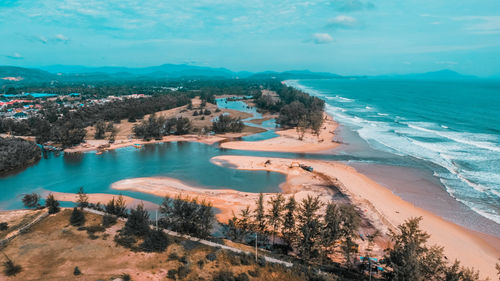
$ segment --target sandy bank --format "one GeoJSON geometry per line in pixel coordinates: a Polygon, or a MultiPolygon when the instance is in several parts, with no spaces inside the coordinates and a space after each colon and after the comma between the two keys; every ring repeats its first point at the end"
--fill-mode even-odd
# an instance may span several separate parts
{"type": "MultiPolygon", "coordinates": [[[[444,246],[446,255],[450,261],[458,258],[465,266],[472,266],[480,270],[482,276],[488,276],[492,278],[496,278],[495,264],[500,256],[500,239],[483,234],[479,234],[447,221],[432,213],[417,207],[403,200],[388,189],[378,184],[369,178],[357,172],[354,168],[338,163],[315,160],[299,160],[304,164],[314,167],[314,173],[320,174],[340,183],[339,188],[350,198],[352,202],[363,210],[367,216],[372,218],[373,223],[383,221],[384,225],[377,224],[381,229],[386,231],[391,228],[402,223],[410,217],[423,217],[421,227],[431,235],[429,243],[444,246]]],[[[293,160],[273,158],[234,156],[220,156],[212,158],[212,162],[224,165],[230,165],[238,169],[275,171],[287,174],[292,170],[289,166],[293,160]],[[267,160],[271,161],[272,165],[264,165],[267,160]]]]}
{"type": "Polygon", "coordinates": [[[302,140],[298,140],[298,135],[296,129],[289,129],[275,132],[281,136],[265,140],[249,142],[250,141],[238,141],[226,142],[221,144],[221,148],[260,151],[287,152],[299,153],[321,151],[331,149],[337,146],[339,144],[333,141],[334,132],[338,125],[332,118],[332,117],[325,114],[325,120],[318,137],[309,130],[305,134],[302,140]]]}

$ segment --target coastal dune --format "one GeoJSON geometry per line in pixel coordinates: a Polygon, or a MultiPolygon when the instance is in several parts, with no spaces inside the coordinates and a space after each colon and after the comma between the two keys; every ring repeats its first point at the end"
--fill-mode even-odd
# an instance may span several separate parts
{"type": "MultiPolygon", "coordinates": [[[[432,236],[427,243],[440,245],[444,247],[445,254],[450,262],[458,258],[464,265],[480,270],[482,276],[496,278],[495,264],[500,256],[500,238],[474,232],[445,220],[430,212],[417,207],[405,201],[386,188],[378,184],[369,178],[359,173],[352,167],[338,163],[318,160],[301,160],[299,163],[313,167],[315,173],[318,173],[337,181],[342,192],[375,223],[380,222],[375,225],[387,234],[388,229],[393,229],[407,219],[413,217],[422,217],[421,228],[432,236]]],[[[219,156],[212,158],[212,162],[221,165],[227,165],[234,168],[249,170],[262,170],[278,172],[288,174],[290,170],[291,159],[239,156],[219,156]],[[271,165],[265,163],[271,161],[271,165]]]]}

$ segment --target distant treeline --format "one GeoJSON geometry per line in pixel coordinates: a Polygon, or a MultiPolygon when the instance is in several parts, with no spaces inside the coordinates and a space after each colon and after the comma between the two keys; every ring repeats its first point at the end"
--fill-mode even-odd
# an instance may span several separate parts
{"type": "Polygon", "coordinates": [[[23,168],[28,166],[33,163],[37,161],[41,158],[41,151],[39,147],[32,142],[23,139],[17,138],[4,138],[0,137],[0,174],[13,170],[23,168]]]}
{"type": "Polygon", "coordinates": [[[279,116],[277,122],[280,126],[285,128],[294,127],[310,128],[317,132],[318,132],[323,121],[324,101],[316,97],[311,96],[304,92],[280,83],[269,83],[268,88],[276,93],[278,97],[267,94],[265,95],[260,92],[255,95],[254,96],[257,107],[274,112],[279,112],[279,116]]]}

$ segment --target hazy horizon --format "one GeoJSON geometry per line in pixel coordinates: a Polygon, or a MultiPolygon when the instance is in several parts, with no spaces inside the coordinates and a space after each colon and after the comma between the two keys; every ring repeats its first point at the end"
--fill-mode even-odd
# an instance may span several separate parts
{"type": "Polygon", "coordinates": [[[0,65],[11,65],[27,67],[41,67],[58,64],[65,65],[142,67],[160,65],[166,63],[228,68],[234,71],[280,71],[300,69],[349,75],[375,75],[429,72],[448,69],[464,74],[484,77],[499,76],[500,48],[500,18],[496,1],[486,0],[479,3],[457,3],[449,1],[418,1],[392,2],[356,0],[282,1],[254,1],[247,3],[236,1],[199,1],[195,3],[154,1],[143,2],[135,0],[101,2],[73,0],[60,3],[54,0],[30,1],[7,0],[0,3],[0,35],[6,39],[0,46],[0,65]]]}

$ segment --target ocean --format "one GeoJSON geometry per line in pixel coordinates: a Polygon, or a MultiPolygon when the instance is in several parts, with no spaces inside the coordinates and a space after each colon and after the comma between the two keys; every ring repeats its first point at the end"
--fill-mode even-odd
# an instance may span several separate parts
{"type": "Polygon", "coordinates": [[[500,224],[500,81],[422,81],[380,80],[359,78],[355,79],[309,80],[288,80],[287,85],[301,89],[324,100],[326,104],[326,110],[334,119],[364,140],[374,150],[397,156],[393,159],[410,158],[433,170],[434,177],[441,182],[447,193],[479,214],[495,222],[500,224]]]}

